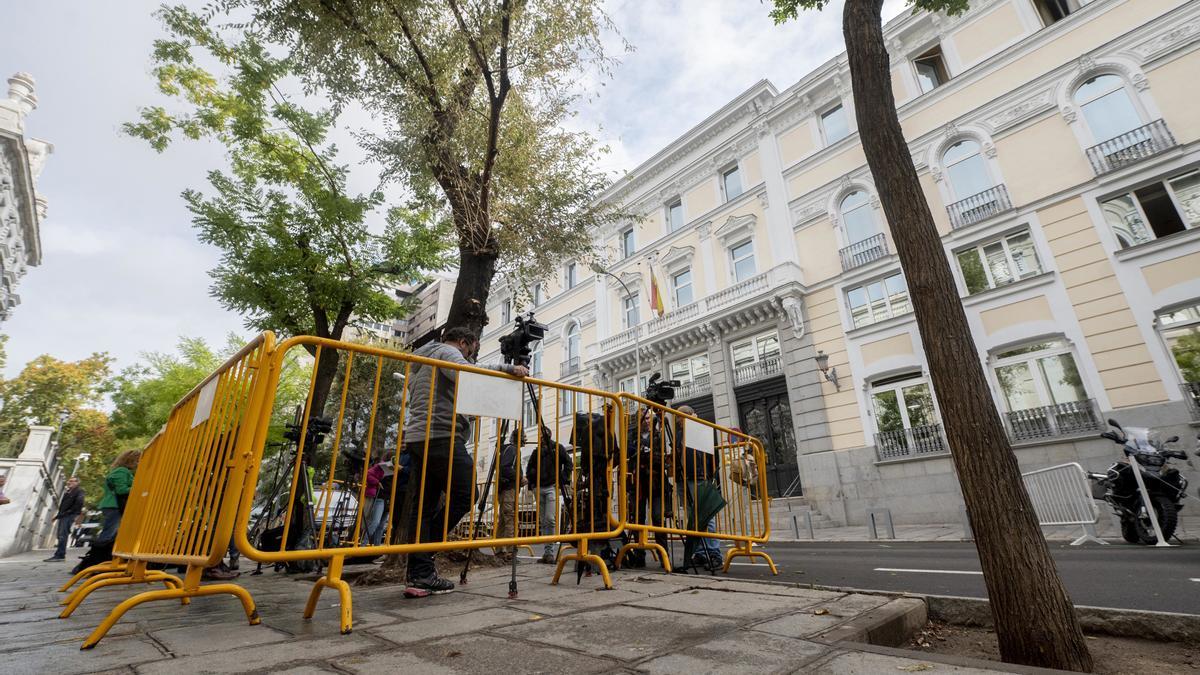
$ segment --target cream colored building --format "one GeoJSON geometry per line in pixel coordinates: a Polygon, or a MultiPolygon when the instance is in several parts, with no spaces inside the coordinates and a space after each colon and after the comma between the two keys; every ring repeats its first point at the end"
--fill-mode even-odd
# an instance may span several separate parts
{"type": "Polygon", "coordinates": [[[33,76],[19,72],[8,79],[7,98],[0,99],[0,323],[7,319],[21,300],[17,290],[18,284],[31,267],[40,265],[42,258],[40,222],[46,215],[46,200],[37,194],[35,183],[53,146],[45,141],[26,137],[24,131],[25,117],[37,107],[33,76]]]}
{"type": "MultiPolygon", "coordinates": [[[[1099,471],[1120,456],[1115,446],[1096,437],[1108,416],[1195,439],[1200,371],[1200,98],[1194,82],[1200,71],[1200,3],[1177,0],[980,0],[962,17],[906,13],[885,27],[899,115],[996,400],[1023,469],[1074,461],[1099,471]]],[[[610,269],[635,295],[631,302],[618,282],[571,261],[540,292],[535,315],[551,327],[534,360],[542,378],[632,391],[635,337],[641,350],[642,374],[660,371],[685,382],[674,404],[688,402],[705,416],[749,430],[767,443],[772,493],[804,494],[811,505],[837,523],[862,523],[869,508],[889,508],[898,523],[958,522],[962,505],[905,283],[857,133],[847,64],[843,53],[782,91],[762,80],[628,174],[604,196],[641,217],[595,234],[610,269]],[[651,269],[665,297],[666,312],[656,317],[649,309],[651,269]]],[[[499,360],[496,338],[510,329],[516,308],[506,288],[494,290],[481,361],[499,360]]]]}

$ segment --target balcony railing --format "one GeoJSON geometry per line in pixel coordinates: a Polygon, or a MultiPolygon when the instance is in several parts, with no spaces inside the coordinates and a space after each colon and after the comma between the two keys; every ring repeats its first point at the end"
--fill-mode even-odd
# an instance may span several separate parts
{"type": "Polygon", "coordinates": [[[572,357],[561,363],[560,372],[560,377],[567,377],[575,374],[580,371],[581,363],[581,357],[572,357]]]}
{"type": "Polygon", "coordinates": [[[863,240],[842,248],[839,252],[843,272],[885,257],[888,253],[887,242],[883,233],[879,233],[863,240]]]}
{"type": "Polygon", "coordinates": [[[695,378],[691,382],[686,382],[676,388],[674,400],[685,400],[710,393],[712,388],[710,376],[706,375],[695,378]]]}
{"type": "Polygon", "coordinates": [[[1200,382],[1186,382],[1181,385],[1184,400],[1187,403],[1190,414],[1193,421],[1200,421],[1200,382]]]}
{"type": "Polygon", "coordinates": [[[994,187],[951,204],[947,208],[952,228],[957,229],[981,222],[1013,208],[1005,184],[1000,184],[994,187]]]}
{"type": "Polygon", "coordinates": [[[734,368],[734,385],[741,385],[775,376],[782,372],[782,360],[778,357],[772,357],[739,367],[734,368]]]}
{"type": "Polygon", "coordinates": [[[1103,427],[1094,398],[1078,401],[1009,412],[1004,415],[1011,438],[1014,442],[1062,437],[1097,431],[1103,427]]]}
{"type": "Polygon", "coordinates": [[[933,424],[876,433],[876,443],[877,455],[880,461],[939,454],[949,452],[943,433],[941,424],[933,424]]]}
{"type": "Polygon", "coordinates": [[[1163,120],[1159,119],[1093,146],[1087,150],[1087,156],[1096,175],[1101,175],[1132,164],[1176,146],[1177,142],[1163,120]]]}

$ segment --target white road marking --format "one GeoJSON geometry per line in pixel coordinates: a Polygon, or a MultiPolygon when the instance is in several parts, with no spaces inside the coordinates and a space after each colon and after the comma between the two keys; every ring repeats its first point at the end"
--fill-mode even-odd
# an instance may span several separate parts
{"type": "Polygon", "coordinates": [[[875,571],[888,572],[930,573],[937,574],[948,574],[971,575],[982,575],[981,571],[944,570],[920,569],[888,568],[875,568],[875,571]]]}
{"type": "Polygon", "coordinates": [[[1200,578],[1191,578],[1190,581],[1195,582],[1200,582],[1200,578]]]}

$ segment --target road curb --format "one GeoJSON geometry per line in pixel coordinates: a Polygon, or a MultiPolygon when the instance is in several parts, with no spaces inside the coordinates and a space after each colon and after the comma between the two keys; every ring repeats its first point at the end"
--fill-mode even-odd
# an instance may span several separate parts
{"type": "Polygon", "coordinates": [[[928,620],[928,606],[919,598],[895,598],[883,606],[859,615],[847,622],[821,633],[821,637],[832,642],[861,642],[888,647],[898,647],[908,641],[928,620]]]}

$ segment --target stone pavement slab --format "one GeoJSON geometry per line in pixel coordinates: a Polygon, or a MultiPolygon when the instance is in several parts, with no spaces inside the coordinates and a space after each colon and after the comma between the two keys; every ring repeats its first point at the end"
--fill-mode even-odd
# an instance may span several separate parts
{"type": "Polygon", "coordinates": [[[118,637],[104,641],[105,650],[80,653],[80,642],[60,642],[22,651],[10,652],[0,655],[3,671],[8,675],[40,675],[53,672],[57,675],[72,675],[76,673],[86,673],[150,662],[162,659],[166,656],[151,640],[141,637],[118,637]]]}
{"type": "Polygon", "coordinates": [[[620,664],[616,661],[578,654],[566,650],[487,635],[449,637],[430,642],[418,642],[387,652],[338,660],[336,665],[341,669],[371,675],[378,673],[407,671],[436,674],[485,673],[604,673],[619,669],[620,664]]]}
{"type": "Polygon", "coordinates": [[[638,601],[630,604],[637,607],[644,607],[679,613],[683,612],[708,616],[733,619],[760,619],[797,610],[799,604],[794,600],[789,598],[749,593],[729,592],[706,589],[691,589],[670,595],[638,601]]]}
{"type": "Polygon", "coordinates": [[[292,636],[281,631],[263,625],[251,627],[241,624],[223,623],[204,627],[203,631],[192,627],[179,627],[152,631],[149,635],[171,653],[180,657],[217,651],[235,650],[288,640],[292,636]]]}
{"type": "Polygon", "coordinates": [[[739,630],[728,635],[638,664],[638,670],[653,674],[672,675],[679,673],[713,673],[754,675],[776,673],[789,673],[832,652],[832,647],[816,643],[743,630],[739,630]]]}
{"type": "Polygon", "coordinates": [[[962,675],[980,675],[995,674],[994,670],[984,670],[963,666],[950,665],[928,660],[909,659],[866,652],[855,652],[841,651],[831,657],[818,662],[805,665],[798,672],[824,675],[830,673],[836,673],[840,675],[878,675],[882,673],[900,673],[911,672],[934,673],[956,673],[962,675]]]}
{"type": "MultiPolygon", "coordinates": [[[[322,661],[370,649],[380,649],[384,644],[364,634],[355,633],[350,635],[338,635],[317,639],[296,640],[227,651],[221,651],[159,661],[138,666],[135,670],[141,675],[170,675],[184,673],[192,675],[235,673],[266,669],[275,670],[282,666],[312,661],[322,661]]],[[[105,648],[109,640],[104,640],[100,646],[105,648]]],[[[248,631],[260,627],[248,627],[248,631]]]]}
{"type": "Polygon", "coordinates": [[[532,614],[502,607],[497,607],[462,615],[418,620],[372,629],[370,633],[397,644],[402,644],[466,633],[472,633],[493,628],[537,621],[532,614]]]}

